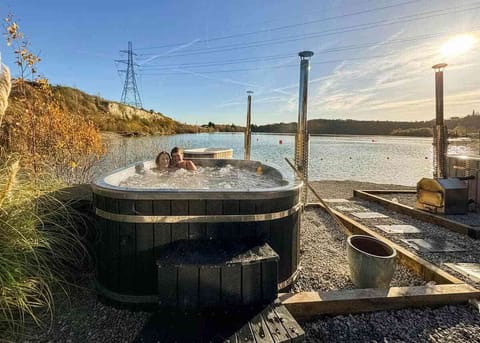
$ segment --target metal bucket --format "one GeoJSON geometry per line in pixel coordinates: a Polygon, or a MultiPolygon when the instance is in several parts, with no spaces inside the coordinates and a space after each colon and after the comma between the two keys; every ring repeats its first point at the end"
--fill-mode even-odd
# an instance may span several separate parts
{"type": "Polygon", "coordinates": [[[375,238],[363,235],[353,235],[347,238],[347,256],[349,265],[351,280],[358,288],[389,288],[389,286],[395,270],[396,260],[397,253],[395,249],[375,238]]]}

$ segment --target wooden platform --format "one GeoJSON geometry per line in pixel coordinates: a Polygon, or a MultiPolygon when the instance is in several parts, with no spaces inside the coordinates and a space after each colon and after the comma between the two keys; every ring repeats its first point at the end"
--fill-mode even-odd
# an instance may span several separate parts
{"type": "Polygon", "coordinates": [[[188,313],[156,312],[149,320],[134,342],[140,343],[161,342],[194,342],[259,343],[301,342],[305,334],[303,330],[289,312],[284,305],[277,301],[262,309],[238,312],[188,313]]]}
{"type": "Polygon", "coordinates": [[[397,309],[404,308],[447,305],[461,303],[465,303],[469,300],[480,296],[480,291],[467,284],[445,284],[443,285],[420,286],[406,287],[392,287],[388,289],[361,289],[345,290],[322,292],[312,292],[288,293],[282,294],[278,297],[296,319],[310,319],[322,315],[333,315],[397,309]]]}

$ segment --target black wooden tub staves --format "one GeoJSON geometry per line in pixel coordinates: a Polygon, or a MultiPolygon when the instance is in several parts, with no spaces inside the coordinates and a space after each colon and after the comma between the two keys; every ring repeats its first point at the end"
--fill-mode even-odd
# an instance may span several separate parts
{"type": "MultiPolygon", "coordinates": [[[[278,179],[281,186],[271,188],[248,190],[215,190],[141,189],[119,187],[120,182],[136,172],[134,166],[120,170],[98,180],[92,184],[96,218],[96,228],[99,234],[97,248],[97,288],[106,297],[119,302],[136,304],[145,303],[157,303],[158,299],[156,262],[162,247],[179,240],[217,239],[224,240],[255,239],[261,242],[266,242],[279,255],[278,268],[278,287],[283,288],[289,285],[296,274],[299,261],[299,191],[302,185],[299,181],[288,180],[281,172],[272,167],[255,161],[233,160],[217,160],[199,159],[194,162],[200,166],[223,166],[229,164],[235,167],[256,170],[260,165],[264,174],[278,179]]],[[[153,167],[154,161],[144,162],[145,168],[153,167]]]]}
{"type": "Polygon", "coordinates": [[[278,280],[277,271],[279,257],[267,243],[261,243],[246,241],[196,240],[180,240],[168,245],[160,251],[157,263],[158,267],[158,284],[159,304],[163,307],[200,310],[204,309],[223,308],[231,306],[239,307],[252,306],[271,303],[277,296],[277,284],[278,280]]]}

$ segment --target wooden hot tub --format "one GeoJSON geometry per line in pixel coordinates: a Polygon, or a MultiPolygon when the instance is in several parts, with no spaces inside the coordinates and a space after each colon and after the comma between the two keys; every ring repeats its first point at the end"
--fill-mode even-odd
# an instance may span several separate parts
{"type": "MultiPolygon", "coordinates": [[[[279,171],[273,167],[256,161],[199,159],[194,161],[198,166],[224,166],[229,164],[235,167],[256,170],[261,167],[264,174],[277,179],[280,186],[272,188],[248,190],[152,189],[141,189],[121,187],[118,183],[136,172],[134,166],[120,170],[99,179],[92,184],[94,199],[96,226],[99,236],[96,247],[97,261],[97,285],[99,292],[108,298],[125,303],[158,303],[158,292],[157,288],[158,272],[157,263],[161,249],[174,241],[210,239],[230,240],[253,239],[267,243],[279,257],[278,266],[278,287],[283,288],[289,285],[295,276],[299,262],[299,228],[300,224],[299,211],[301,207],[299,200],[299,192],[302,185],[300,181],[289,180],[279,171]]],[[[146,168],[153,167],[154,161],[143,162],[146,168]]]]}

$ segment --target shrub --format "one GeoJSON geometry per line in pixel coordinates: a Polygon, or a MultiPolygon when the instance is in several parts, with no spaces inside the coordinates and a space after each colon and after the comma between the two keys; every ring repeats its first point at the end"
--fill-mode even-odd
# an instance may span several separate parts
{"type": "Polygon", "coordinates": [[[52,192],[62,187],[61,183],[45,175],[39,178],[20,168],[19,160],[10,158],[7,163],[0,165],[0,290],[2,295],[0,299],[0,339],[10,340],[22,333],[25,326],[33,324],[43,325],[47,314],[52,315],[54,289],[65,286],[70,278],[69,271],[73,272],[84,260],[88,255],[76,230],[72,215],[72,209],[52,196],[52,192]]]}

